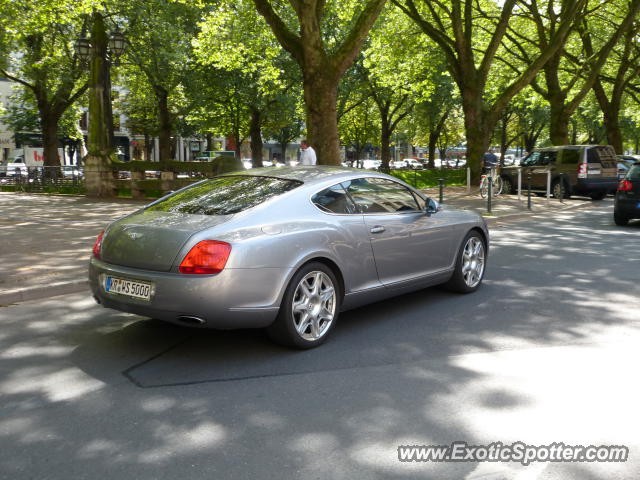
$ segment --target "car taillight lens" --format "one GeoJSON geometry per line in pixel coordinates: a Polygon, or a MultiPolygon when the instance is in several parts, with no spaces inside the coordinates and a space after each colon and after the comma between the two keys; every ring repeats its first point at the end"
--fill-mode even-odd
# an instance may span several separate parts
{"type": "Polygon", "coordinates": [[[578,178],[587,178],[587,164],[583,164],[585,163],[578,165],[578,178]]]}
{"type": "Polygon", "coordinates": [[[225,266],[231,251],[231,245],[225,242],[210,240],[204,240],[195,245],[184,258],[179,267],[179,272],[187,274],[215,274],[221,272],[225,266]]]}
{"type": "Polygon", "coordinates": [[[627,180],[623,180],[619,183],[618,187],[618,191],[632,191],[633,187],[633,185],[631,181],[627,180]]]}
{"type": "Polygon", "coordinates": [[[102,244],[102,240],[105,232],[103,230],[98,236],[94,244],[93,249],[93,254],[95,258],[100,259],[100,253],[102,244]]]}

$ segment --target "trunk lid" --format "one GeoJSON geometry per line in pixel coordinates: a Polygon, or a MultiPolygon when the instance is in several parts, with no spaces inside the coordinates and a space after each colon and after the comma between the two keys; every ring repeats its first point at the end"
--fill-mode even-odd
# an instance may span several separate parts
{"type": "Polygon", "coordinates": [[[105,262],[117,265],[156,271],[169,271],[173,265],[177,255],[190,237],[196,233],[228,221],[234,215],[210,216],[145,210],[114,222],[107,231],[103,239],[101,257],[105,262]]]}

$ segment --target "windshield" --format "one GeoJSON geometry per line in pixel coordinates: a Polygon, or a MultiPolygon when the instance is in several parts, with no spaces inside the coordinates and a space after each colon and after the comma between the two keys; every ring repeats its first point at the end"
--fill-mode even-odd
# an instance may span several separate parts
{"type": "Polygon", "coordinates": [[[150,206],[145,210],[152,211],[207,215],[231,215],[249,209],[302,185],[302,182],[272,177],[248,176],[239,175],[217,177],[194,185],[150,206]]]}

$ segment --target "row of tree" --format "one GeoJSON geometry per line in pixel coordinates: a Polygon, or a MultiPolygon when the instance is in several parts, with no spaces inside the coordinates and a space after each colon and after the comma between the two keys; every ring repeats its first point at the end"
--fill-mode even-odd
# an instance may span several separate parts
{"type": "Polygon", "coordinates": [[[540,143],[609,142],[620,153],[628,146],[638,149],[640,42],[640,0],[291,0],[282,3],[271,0],[74,0],[3,0],[0,11],[0,74],[21,86],[6,117],[17,131],[37,122],[44,140],[46,164],[55,165],[58,136],[72,136],[88,84],[88,67],[80,62],[73,46],[77,38],[90,33],[96,18],[125,31],[128,44],[125,55],[113,69],[113,83],[124,87],[123,94],[113,99],[115,109],[125,114],[132,133],[159,138],[161,160],[171,158],[174,135],[232,136],[238,146],[249,137],[254,164],[262,164],[262,138],[274,138],[284,147],[305,132],[324,164],[339,164],[339,144],[347,145],[357,158],[367,144],[379,145],[384,165],[389,161],[389,147],[400,134],[411,143],[427,144],[432,163],[437,150],[464,141],[473,176],[479,176],[481,155],[494,143],[503,149],[518,143],[528,150],[540,143]]]}

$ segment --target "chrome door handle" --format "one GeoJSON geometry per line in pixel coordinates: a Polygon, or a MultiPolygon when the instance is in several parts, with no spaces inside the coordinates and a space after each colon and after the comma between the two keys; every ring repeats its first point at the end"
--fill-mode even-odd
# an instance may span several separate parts
{"type": "Polygon", "coordinates": [[[382,226],[375,226],[371,228],[370,232],[373,233],[381,233],[385,231],[385,228],[382,226]]]}

